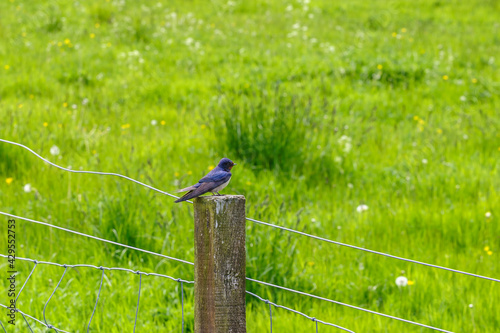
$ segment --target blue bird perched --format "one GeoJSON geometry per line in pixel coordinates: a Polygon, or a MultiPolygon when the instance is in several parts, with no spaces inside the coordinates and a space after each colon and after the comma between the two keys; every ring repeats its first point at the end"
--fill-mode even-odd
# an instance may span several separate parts
{"type": "Polygon", "coordinates": [[[218,196],[221,194],[217,193],[227,186],[230,180],[232,175],[230,171],[235,164],[234,162],[227,158],[222,158],[219,163],[218,166],[213,169],[196,184],[192,186],[182,189],[178,190],[178,192],[188,192],[182,196],[182,197],[175,201],[176,203],[188,200],[199,196],[205,193],[210,192],[215,195],[216,192],[218,196]]]}

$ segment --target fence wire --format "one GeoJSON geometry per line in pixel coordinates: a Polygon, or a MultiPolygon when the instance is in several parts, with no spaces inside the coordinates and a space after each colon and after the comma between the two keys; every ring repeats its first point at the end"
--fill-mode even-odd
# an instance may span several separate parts
{"type": "MultiPolygon", "coordinates": [[[[101,277],[98,292],[91,316],[87,326],[87,332],[90,332],[91,323],[95,313],[100,298],[105,271],[123,271],[139,275],[139,279],[138,296],[135,314],[134,327],[134,332],[135,332],[139,310],[141,285],[142,281],[142,276],[155,276],[169,279],[176,282],[180,283],[181,291],[182,323],[182,332],[184,332],[184,302],[183,283],[194,284],[194,281],[191,281],[172,277],[167,275],[155,273],[150,273],[139,271],[135,271],[131,269],[118,267],[107,267],[84,264],[78,264],[70,265],[44,261],[20,257],[15,257],[15,259],[34,263],[34,265],[18,294],[16,298],[16,304],[21,292],[29,281],[38,265],[52,265],[64,268],[64,271],[59,281],[46,302],[43,309],[43,315],[44,321],[39,320],[23,312],[16,308],[15,311],[21,314],[25,320],[27,325],[31,332],[33,332],[25,317],[26,316],[45,326],[47,329],[53,329],[57,332],[67,332],[58,328],[57,328],[48,322],[46,316],[46,310],[49,303],[53,296],[56,292],[60,285],[69,268],[85,267],[100,270],[101,272],[101,277]]],[[[0,257],[7,258],[8,256],[0,253],[0,257]]],[[[7,308],[9,308],[1,303],[0,306],[7,308]]]]}
{"type": "MultiPolygon", "coordinates": [[[[352,245],[317,236],[289,228],[284,227],[251,218],[246,217],[246,220],[256,223],[279,229],[298,234],[318,240],[358,250],[391,258],[416,264],[448,271],[465,275],[471,276],[496,282],[500,282],[500,279],[485,276],[442,266],[423,262],[389,254],[352,245]]],[[[70,172],[101,175],[108,175],[123,178],[173,198],[179,198],[179,197],[146,184],[139,181],[123,175],[115,173],[92,171],[78,170],[74,170],[60,166],[44,158],[30,148],[19,143],[3,139],[0,139],[0,141],[21,147],[27,150],[42,160],[57,168],[70,172]]],[[[137,250],[145,252],[146,251],[135,248],[137,250]]],[[[0,212],[0,214],[8,215],[8,214],[0,212]]],[[[90,236],[91,238],[95,238],[94,236],[90,236]]],[[[192,203],[192,201],[188,201],[187,202],[192,203]]],[[[120,246],[124,246],[122,243],[120,246]]]]}
{"type": "MultiPolygon", "coordinates": [[[[20,313],[23,317],[25,321],[30,332],[34,333],[33,330],[26,319],[26,317],[27,317],[35,321],[49,329],[53,329],[57,332],[67,333],[71,333],[70,332],[57,328],[51,325],[48,325],[42,321],[36,318],[21,311],[21,310],[17,308],[14,310],[16,313],[20,313]]],[[[2,307],[6,309],[10,308],[5,305],[0,303],[0,307],[2,307]]],[[[4,331],[7,333],[7,332],[4,327],[4,331]]]]}
{"type": "Polygon", "coordinates": [[[415,325],[442,332],[453,333],[453,332],[446,330],[412,321],[405,319],[385,314],[371,310],[359,307],[330,299],[312,294],[273,284],[266,282],[261,281],[247,277],[246,280],[254,282],[276,288],[288,291],[313,298],[344,306],[354,309],[362,311],[392,319],[415,325]]]}
{"type": "MultiPolygon", "coordinates": [[[[453,333],[453,332],[427,325],[382,313],[341,302],[304,292],[281,286],[258,280],[246,277],[246,280],[268,286],[292,292],[298,294],[340,305],[388,318],[393,319],[442,332],[453,333]]],[[[18,257],[15,259],[29,261],[35,263],[35,265],[27,279],[23,285],[23,289],[35,268],[38,264],[43,264],[54,265],[66,268],[69,267],[88,267],[101,270],[118,270],[125,271],[137,274],[158,276],[170,279],[174,281],[194,284],[194,281],[189,281],[178,279],[165,275],[154,273],[146,273],[124,268],[110,268],[85,264],[69,265],[61,264],[18,257]]],[[[0,254],[0,257],[8,258],[7,255],[0,254]]],[[[183,323],[184,328],[184,314],[182,309],[183,323]]],[[[182,307],[184,297],[182,292],[182,307]]],[[[271,314],[271,321],[272,319],[272,312],[271,314]]]]}
{"type": "MultiPolygon", "coordinates": [[[[318,240],[391,258],[448,271],[497,282],[500,282],[500,279],[498,279],[432,264],[393,255],[335,241],[296,230],[280,226],[250,218],[245,219],[249,221],[286,231],[298,234],[318,240]]],[[[288,288],[253,279],[247,277],[247,280],[300,294],[310,297],[349,307],[355,309],[416,325],[427,328],[443,332],[451,332],[442,329],[396,317],[380,313],[333,300],[288,288]]],[[[24,145],[11,141],[0,139],[0,141],[21,147],[29,151],[39,158],[53,166],[66,171],[76,173],[83,173],[114,176],[126,179],[173,198],[179,198],[174,195],[126,176],[120,174],[104,172],[76,170],[65,168],[51,162],[24,145]]],[[[123,244],[89,235],[43,222],[37,221],[6,213],[0,211],[0,214],[47,226],[108,243],[139,251],[188,264],[193,265],[191,262],[123,244]]],[[[129,269],[117,268],[106,268],[89,265],[74,265],[70,266],[32,260],[35,264],[31,272],[20,291],[21,292],[36,267],[36,265],[40,263],[57,265],[65,267],[90,267],[102,270],[101,282],[100,289],[102,285],[102,280],[105,270],[123,270],[132,272],[137,274],[163,276],[181,282],[192,283],[192,282],[176,279],[163,275],[152,273],[135,272],[129,269]]],[[[139,305],[140,293],[140,283],[139,286],[139,293],[136,314],[136,319],[139,305]]],[[[272,324],[272,311],[270,307],[270,316],[272,324]]],[[[17,258],[21,260],[29,260],[31,259],[17,258]]],[[[92,316],[97,305],[97,299],[92,316]]],[[[50,328],[46,323],[41,323],[50,328]]],[[[281,307],[273,303],[274,306],[281,307]]],[[[91,317],[88,328],[90,327],[91,317]]],[[[250,294],[256,297],[258,295],[250,294]]],[[[183,321],[183,330],[184,328],[184,319],[183,321]]],[[[316,321],[316,329],[318,322],[316,321]]],[[[24,316],[23,313],[19,311],[24,316]]]]}
{"type": "Polygon", "coordinates": [[[48,223],[27,218],[15,215],[0,211],[0,215],[10,216],[16,219],[24,220],[33,223],[42,225],[61,230],[96,240],[107,243],[138,251],[153,255],[180,262],[187,264],[194,265],[193,263],[188,261],[168,256],[162,254],[147,250],[135,247],[120,243],[105,239],[83,233],[48,223]]]}
{"type": "Polygon", "coordinates": [[[314,317],[309,316],[303,313],[298,311],[272,302],[259,296],[258,295],[248,291],[246,291],[246,293],[257,298],[258,299],[269,305],[270,313],[270,332],[272,333],[272,327],[273,323],[272,314],[272,310],[271,305],[277,308],[279,308],[287,310],[305,317],[313,322],[315,322],[316,332],[318,332],[318,323],[338,328],[347,332],[355,333],[355,332],[341,326],[320,320],[314,317]]]}

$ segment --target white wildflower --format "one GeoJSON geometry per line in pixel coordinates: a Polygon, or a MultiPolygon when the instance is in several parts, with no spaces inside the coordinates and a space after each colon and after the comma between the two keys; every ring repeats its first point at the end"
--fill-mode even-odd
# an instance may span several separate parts
{"type": "Polygon", "coordinates": [[[348,153],[351,151],[352,147],[352,139],[349,137],[345,135],[342,135],[338,141],[338,143],[342,146],[342,150],[346,153],[348,153]]]}
{"type": "Polygon", "coordinates": [[[152,126],[156,126],[157,124],[157,120],[153,120],[155,119],[151,120],[151,124],[152,126]]]}
{"type": "Polygon", "coordinates": [[[400,276],[396,278],[395,282],[398,287],[403,287],[407,286],[408,282],[408,280],[407,278],[403,276],[400,276]]]}
{"type": "Polygon", "coordinates": [[[485,217],[488,218],[490,218],[492,216],[491,211],[490,213],[489,211],[485,213],[485,217]]]}
{"type": "Polygon", "coordinates": [[[460,101],[464,102],[468,99],[464,96],[461,96],[460,99],[460,101]]]}
{"type": "Polygon", "coordinates": [[[363,204],[361,205],[359,205],[356,209],[358,213],[362,213],[362,212],[367,210],[370,208],[367,205],[363,204]]]}
{"type": "Polygon", "coordinates": [[[422,163],[425,164],[429,163],[428,162],[428,160],[426,159],[422,159],[422,163]]]}
{"type": "Polygon", "coordinates": [[[51,155],[58,155],[60,154],[60,150],[59,147],[58,147],[54,145],[54,146],[51,147],[50,150],[51,155]]]}
{"type": "Polygon", "coordinates": [[[24,188],[24,192],[28,193],[31,192],[32,189],[31,184],[27,183],[29,184],[24,185],[23,190],[24,188]]]}

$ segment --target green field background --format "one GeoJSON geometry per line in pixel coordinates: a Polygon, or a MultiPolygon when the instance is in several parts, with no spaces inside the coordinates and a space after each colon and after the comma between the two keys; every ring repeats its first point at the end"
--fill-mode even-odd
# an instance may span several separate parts
{"type": "MultiPolygon", "coordinates": [[[[247,199],[247,216],[354,245],[500,279],[500,108],[500,2],[492,0],[354,1],[315,0],[265,1],[124,1],[35,1],[5,0],[0,2],[0,138],[25,144],[43,156],[67,168],[121,173],[168,192],[193,184],[224,156],[236,161],[231,183],[222,193],[243,194],[247,199]]],[[[484,280],[370,254],[247,222],[247,276],[455,332],[500,332],[500,283],[484,280]],[[407,276],[411,284],[400,288],[394,283],[397,276],[407,276]]],[[[193,262],[193,206],[116,177],[69,173],[50,166],[23,149],[0,141],[0,210],[193,262]]],[[[17,256],[66,264],[87,264],[127,268],[193,280],[193,267],[17,219],[17,256]]],[[[247,289],[272,301],[357,332],[431,332],[417,326],[248,282],[247,289]]],[[[80,268],[69,270],[44,313],[49,323],[68,332],[86,332],[102,276],[98,270],[80,268]]],[[[133,332],[139,276],[125,272],[107,272],[90,332],[133,332]]],[[[136,332],[181,332],[181,292],[179,283],[157,277],[142,277],[141,299],[136,332]]],[[[18,308],[43,321],[43,307],[65,269],[39,265],[19,298],[18,308]]],[[[314,322],[282,309],[273,309],[273,332],[315,332],[314,322]]],[[[268,305],[247,296],[247,332],[269,332],[268,305]]],[[[193,286],[184,284],[185,332],[193,332],[193,286]]],[[[25,281],[34,264],[17,260],[18,286],[25,281]]],[[[9,332],[29,332],[19,313],[16,326],[7,325],[3,309],[0,320],[9,332]]],[[[3,215],[0,253],[7,253],[7,217],[3,215]]],[[[0,286],[6,291],[7,261],[0,259],[0,286]]],[[[34,332],[46,332],[42,325],[29,321],[34,332]]],[[[336,328],[319,325],[319,332],[341,332],[336,328]]],[[[1,292],[0,303],[8,303],[7,292],[1,292]]]]}

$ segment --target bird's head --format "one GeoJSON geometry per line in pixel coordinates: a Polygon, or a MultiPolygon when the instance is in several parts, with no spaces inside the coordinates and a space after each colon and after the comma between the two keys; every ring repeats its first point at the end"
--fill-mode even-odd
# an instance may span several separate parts
{"type": "Polygon", "coordinates": [[[218,166],[224,170],[229,172],[234,165],[236,165],[236,163],[227,158],[222,158],[219,163],[218,166]]]}

